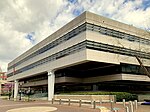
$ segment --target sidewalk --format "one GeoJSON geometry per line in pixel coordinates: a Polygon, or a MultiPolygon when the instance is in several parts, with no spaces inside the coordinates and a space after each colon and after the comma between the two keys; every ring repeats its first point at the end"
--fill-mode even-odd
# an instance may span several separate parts
{"type": "Polygon", "coordinates": [[[74,105],[69,106],[67,105],[51,104],[50,102],[44,101],[37,101],[25,102],[15,101],[17,102],[13,101],[5,100],[0,99],[0,112],[23,112],[25,111],[21,111],[15,110],[17,111],[10,110],[13,109],[23,108],[28,108],[28,111],[25,112],[37,112],[39,112],[37,111],[34,110],[37,109],[39,107],[45,108],[41,111],[39,111],[40,112],[50,112],[51,109],[57,108],[57,110],[53,110],[53,112],[100,112],[99,109],[93,109],[88,106],[78,107],[80,106],[74,105]],[[46,110],[49,108],[49,111],[46,110]],[[38,107],[36,108],[33,107],[38,107]]]}
{"type": "MultiPolygon", "coordinates": [[[[14,101],[6,100],[6,99],[4,100],[0,98],[0,112],[50,112],[51,109],[54,109],[53,112],[100,112],[100,108],[99,110],[98,108],[103,107],[107,107],[109,110],[111,106],[110,103],[106,103],[98,104],[95,106],[99,107],[95,109],[94,110],[90,104],[83,104],[82,107],[79,107],[79,104],[72,104],[69,106],[68,107],[68,103],[62,103],[60,106],[58,102],[53,104],[50,103],[52,102],[44,101],[32,101],[28,102],[20,101],[14,101]],[[20,111],[14,110],[16,111],[11,111],[11,109],[17,109],[20,108],[27,110],[25,111],[20,111]],[[40,108],[38,107],[43,108],[42,110],[38,109],[40,108]]],[[[139,109],[135,112],[150,112],[150,106],[146,105],[140,105],[139,103],[138,108],[139,109]]],[[[117,103],[113,105],[114,108],[119,109],[118,112],[125,112],[125,111],[122,104],[119,104],[117,103]]]]}
{"type": "Polygon", "coordinates": [[[33,107],[25,107],[13,109],[8,110],[7,112],[45,112],[54,111],[58,109],[56,107],[52,107],[40,106],[37,107],[37,106],[33,107]]]}

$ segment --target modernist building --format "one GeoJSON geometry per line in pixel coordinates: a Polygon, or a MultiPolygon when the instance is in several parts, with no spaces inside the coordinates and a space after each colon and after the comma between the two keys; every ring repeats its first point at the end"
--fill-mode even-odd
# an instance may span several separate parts
{"type": "Polygon", "coordinates": [[[140,67],[138,62],[134,56],[138,56],[142,61],[144,65],[148,68],[150,65],[150,33],[132,26],[109,19],[89,12],[85,12],[79,16],[45,39],[9,63],[8,68],[8,81],[15,81],[14,94],[15,99],[17,95],[19,82],[23,83],[23,87],[34,89],[44,92],[48,92],[48,100],[52,99],[54,92],[54,85],[55,87],[55,92],[63,90],[94,90],[117,91],[145,91],[149,90],[150,80],[144,72],[140,67]]]}

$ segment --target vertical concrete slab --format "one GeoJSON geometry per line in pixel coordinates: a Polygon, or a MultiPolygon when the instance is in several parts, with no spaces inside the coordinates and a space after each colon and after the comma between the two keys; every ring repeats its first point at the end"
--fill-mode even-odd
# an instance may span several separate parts
{"type": "Polygon", "coordinates": [[[17,98],[18,92],[18,80],[13,81],[15,82],[14,87],[14,100],[18,99],[17,98]]]}
{"type": "Polygon", "coordinates": [[[51,101],[54,95],[54,86],[55,80],[55,76],[53,71],[49,71],[51,72],[48,72],[48,101],[51,101]]]}

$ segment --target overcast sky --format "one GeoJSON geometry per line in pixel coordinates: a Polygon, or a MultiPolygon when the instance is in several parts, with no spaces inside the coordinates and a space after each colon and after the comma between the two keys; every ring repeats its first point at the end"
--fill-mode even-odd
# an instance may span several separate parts
{"type": "Polygon", "coordinates": [[[15,58],[36,44],[70,21],[85,11],[89,11],[119,21],[138,27],[146,30],[150,30],[150,0],[0,0],[0,66],[3,71],[7,71],[7,64],[15,58]]]}

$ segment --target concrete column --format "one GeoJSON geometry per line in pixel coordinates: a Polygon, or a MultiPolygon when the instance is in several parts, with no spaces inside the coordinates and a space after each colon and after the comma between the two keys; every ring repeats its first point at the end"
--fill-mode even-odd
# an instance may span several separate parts
{"type": "Polygon", "coordinates": [[[50,71],[49,73],[48,71],[48,101],[51,101],[54,95],[54,89],[55,77],[54,72],[50,71]]]}
{"type": "Polygon", "coordinates": [[[18,80],[13,81],[15,82],[14,87],[14,100],[18,99],[17,98],[18,92],[18,80]]]}

